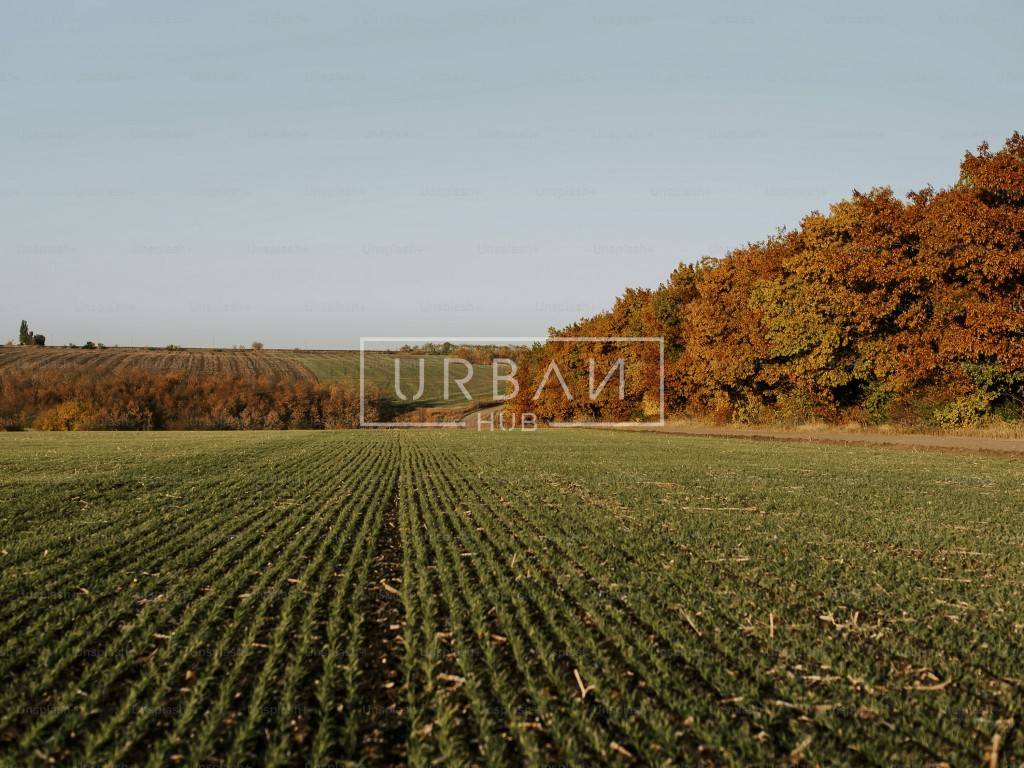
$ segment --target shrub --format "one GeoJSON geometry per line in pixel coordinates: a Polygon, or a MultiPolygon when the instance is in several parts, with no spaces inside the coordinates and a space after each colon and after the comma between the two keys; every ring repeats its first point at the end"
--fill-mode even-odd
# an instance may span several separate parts
{"type": "Polygon", "coordinates": [[[72,431],[89,429],[93,425],[93,421],[86,407],[76,401],[70,400],[61,403],[41,413],[37,419],[35,425],[37,429],[48,431],[72,431]]]}
{"type": "Polygon", "coordinates": [[[934,414],[934,421],[942,427],[951,428],[977,425],[989,412],[994,399],[990,393],[978,392],[970,396],[958,399],[936,410],[934,414]]]}
{"type": "Polygon", "coordinates": [[[881,423],[887,420],[889,416],[889,412],[893,399],[893,393],[884,389],[876,383],[872,383],[867,388],[862,405],[870,421],[874,423],[881,423]]]}

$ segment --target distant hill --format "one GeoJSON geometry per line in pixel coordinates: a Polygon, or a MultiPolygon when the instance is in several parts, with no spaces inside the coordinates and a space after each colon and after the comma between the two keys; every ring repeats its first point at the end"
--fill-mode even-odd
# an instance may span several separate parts
{"type": "Polygon", "coordinates": [[[196,374],[261,375],[276,375],[292,380],[316,380],[315,374],[306,367],[287,358],[263,351],[222,349],[180,349],[112,348],[95,349],[18,346],[14,347],[0,347],[0,375],[7,371],[35,372],[66,371],[69,375],[88,374],[98,375],[120,373],[131,370],[144,370],[158,372],[183,371],[196,374]]]}

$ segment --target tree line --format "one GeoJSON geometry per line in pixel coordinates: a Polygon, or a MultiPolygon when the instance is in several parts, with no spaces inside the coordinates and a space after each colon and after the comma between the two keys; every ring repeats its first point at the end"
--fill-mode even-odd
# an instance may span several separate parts
{"type": "MultiPolygon", "coordinates": [[[[958,426],[993,417],[1018,420],[1024,413],[1024,138],[1017,132],[996,152],[985,143],[962,159],[958,181],[947,189],[919,189],[901,200],[888,188],[876,188],[807,215],[796,228],[693,265],[681,264],[657,290],[628,289],[609,310],[556,333],[561,336],[664,336],[666,405],[670,414],[746,422],[854,419],[867,422],[893,421],[958,426]]],[[[632,350],[633,369],[624,401],[606,396],[599,404],[549,394],[532,403],[533,388],[525,385],[511,405],[515,412],[533,411],[544,419],[582,420],[613,415],[636,420],[650,415],[658,378],[658,360],[651,350],[632,350]]],[[[522,356],[522,376],[536,385],[550,358],[585,378],[583,355],[552,343],[522,356]]],[[[591,345],[605,371],[620,350],[591,345]]]]}
{"type": "MultiPolygon", "coordinates": [[[[6,372],[0,377],[0,430],[14,431],[29,428],[63,431],[86,430],[237,429],[328,429],[357,427],[359,423],[360,395],[358,385],[346,382],[327,384],[276,376],[213,374],[196,375],[182,371],[162,372],[139,370],[109,373],[86,372],[69,375],[66,371],[6,372]]],[[[367,385],[365,396],[366,420],[381,421],[390,416],[388,403],[374,387],[367,385]]]]}
{"type": "Polygon", "coordinates": [[[522,345],[504,344],[457,344],[447,341],[443,342],[424,343],[416,345],[408,344],[402,345],[398,351],[403,354],[418,355],[445,356],[451,358],[459,358],[478,365],[490,365],[496,359],[516,359],[526,347],[522,345]]]}

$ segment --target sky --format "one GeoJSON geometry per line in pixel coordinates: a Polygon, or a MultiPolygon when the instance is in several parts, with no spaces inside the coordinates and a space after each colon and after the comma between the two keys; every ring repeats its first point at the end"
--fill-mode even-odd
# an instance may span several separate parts
{"type": "Polygon", "coordinates": [[[16,336],[22,318],[54,344],[92,340],[121,345],[230,346],[260,340],[269,347],[352,348],[362,336],[535,336],[608,308],[626,286],[656,287],[675,266],[765,238],[859,189],[890,185],[896,193],[953,183],[964,152],[987,140],[996,147],[1024,124],[1024,4],[1013,2],[700,2],[658,1],[502,2],[153,2],[0,0],[0,343],[16,336]]]}

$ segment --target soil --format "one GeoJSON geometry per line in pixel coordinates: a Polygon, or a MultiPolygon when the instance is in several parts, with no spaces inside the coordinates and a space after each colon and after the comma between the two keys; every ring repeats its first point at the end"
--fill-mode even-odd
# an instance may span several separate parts
{"type": "Polygon", "coordinates": [[[903,433],[857,432],[824,429],[793,429],[721,427],[696,423],[669,423],[663,426],[638,425],[630,430],[697,436],[774,440],[894,447],[915,450],[928,450],[994,453],[1024,455],[1024,439],[1001,438],[973,436],[903,433]]]}
{"type": "Polygon", "coordinates": [[[400,646],[404,617],[403,605],[398,592],[402,583],[402,545],[399,531],[397,486],[384,516],[383,527],[371,570],[371,579],[368,585],[366,637],[361,667],[364,671],[361,699],[367,725],[361,736],[360,752],[369,764],[400,764],[404,761],[408,729],[404,700],[404,684],[400,654],[400,646]]]}

